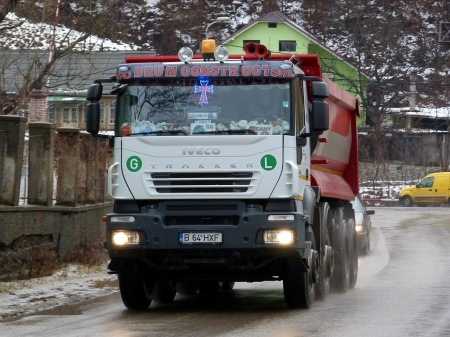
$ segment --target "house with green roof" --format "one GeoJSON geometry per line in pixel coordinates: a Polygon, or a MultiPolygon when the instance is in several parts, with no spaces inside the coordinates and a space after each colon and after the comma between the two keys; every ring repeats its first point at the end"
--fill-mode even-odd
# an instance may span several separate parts
{"type": "MultiPolygon", "coordinates": [[[[244,27],[224,42],[223,45],[233,54],[239,54],[243,53],[243,46],[248,43],[253,42],[263,44],[273,52],[302,53],[310,53],[319,55],[324,74],[342,88],[356,95],[361,97],[367,86],[368,77],[357,69],[354,65],[345,60],[316,39],[313,35],[281,13],[279,12],[271,12],[244,27]]],[[[364,123],[365,117],[363,111],[361,115],[360,123],[364,123]]]]}

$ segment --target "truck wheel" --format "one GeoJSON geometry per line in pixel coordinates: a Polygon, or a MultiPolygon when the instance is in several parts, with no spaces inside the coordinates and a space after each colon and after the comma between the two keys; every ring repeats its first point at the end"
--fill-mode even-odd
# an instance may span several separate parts
{"type": "Polygon", "coordinates": [[[330,291],[330,279],[331,275],[330,264],[332,259],[331,246],[328,231],[328,225],[330,218],[331,213],[329,204],[325,202],[320,205],[316,210],[315,216],[318,220],[314,225],[319,226],[320,234],[320,253],[319,259],[318,273],[316,282],[315,287],[315,295],[318,300],[324,300],[330,291]]]}
{"type": "Polygon", "coordinates": [[[139,273],[128,270],[127,271],[119,272],[119,287],[122,300],[125,306],[129,309],[139,311],[146,310],[150,305],[152,301],[151,295],[153,286],[150,282],[145,280],[139,273]]]}
{"type": "Polygon", "coordinates": [[[285,301],[289,307],[293,309],[302,308],[307,309],[311,306],[314,293],[314,289],[310,273],[304,270],[304,268],[299,261],[294,261],[288,260],[283,281],[283,288],[285,301]]]}
{"type": "Polygon", "coordinates": [[[171,281],[167,280],[162,280],[157,282],[154,291],[154,297],[156,301],[162,304],[170,304],[174,301],[176,294],[176,288],[175,284],[171,281]]]}
{"type": "Polygon", "coordinates": [[[221,289],[224,291],[232,291],[234,287],[235,283],[236,282],[228,281],[223,281],[221,284],[221,289]]]}
{"type": "Polygon", "coordinates": [[[413,206],[413,202],[411,197],[407,196],[400,198],[400,205],[404,207],[409,207],[413,206]]]}
{"type": "Polygon", "coordinates": [[[183,295],[192,296],[197,294],[198,292],[198,285],[196,282],[186,281],[178,284],[177,285],[177,292],[178,292],[183,295]]]}
{"type": "Polygon", "coordinates": [[[343,208],[334,208],[333,213],[332,233],[332,237],[331,239],[334,252],[334,270],[331,283],[333,289],[339,292],[345,292],[349,288],[350,280],[350,265],[346,238],[347,234],[346,226],[343,215],[343,208]]]}
{"type": "Polygon", "coordinates": [[[218,281],[204,281],[200,283],[199,290],[200,296],[205,297],[212,296],[216,295],[219,291],[220,290],[220,286],[218,281]]]}
{"type": "Polygon", "coordinates": [[[358,246],[355,227],[355,223],[353,211],[352,211],[347,220],[347,239],[348,259],[350,275],[349,288],[354,288],[356,284],[357,280],[358,270],[358,246]]]}

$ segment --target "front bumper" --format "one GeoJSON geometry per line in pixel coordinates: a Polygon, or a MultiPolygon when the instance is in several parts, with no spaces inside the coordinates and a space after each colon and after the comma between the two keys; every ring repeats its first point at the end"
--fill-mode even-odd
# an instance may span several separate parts
{"type": "Polygon", "coordinates": [[[305,221],[302,214],[294,212],[266,212],[260,209],[247,208],[242,204],[237,204],[233,207],[226,207],[222,210],[211,210],[204,206],[197,210],[193,207],[183,210],[180,204],[168,203],[163,203],[156,209],[148,209],[144,212],[125,214],[109,214],[107,222],[107,247],[110,253],[111,257],[123,255],[123,251],[149,251],[172,250],[178,251],[205,250],[268,249],[281,249],[277,244],[264,244],[263,234],[265,230],[276,229],[291,229],[294,233],[294,243],[288,248],[300,250],[305,248],[305,221]],[[180,242],[180,235],[187,232],[217,232],[222,234],[222,243],[216,244],[184,244],[180,242]],[[111,241],[112,231],[119,229],[137,231],[142,234],[143,242],[136,246],[114,247],[111,241]],[[291,214],[295,216],[295,221],[268,221],[268,214],[291,214]],[[112,216],[133,216],[135,221],[131,223],[110,222],[112,216]]]}

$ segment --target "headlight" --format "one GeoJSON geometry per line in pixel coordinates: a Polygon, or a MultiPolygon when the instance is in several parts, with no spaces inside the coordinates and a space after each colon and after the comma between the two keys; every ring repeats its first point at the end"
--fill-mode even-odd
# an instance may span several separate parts
{"type": "Polygon", "coordinates": [[[128,245],[137,245],[141,243],[142,242],[141,235],[140,233],[136,231],[124,230],[116,230],[112,232],[112,236],[111,239],[114,246],[118,246],[120,247],[128,245]]]}
{"type": "Polygon", "coordinates": [[[356,225],[355,228],[356,232],[358,232],[358,233],[363,231],[363,226],[361,225],[356,225]]]}
{"type": "Polygon", "coordinates": [[[295,220],[295,216],[291,214],[285,215],[281,215],[273,214],[268,216],[268,221],[293,221],[295,220]]]}
{"type": "Polygon", "coordinates": [[[285,246],[290,245],[294,242],[294,233],[292,230],[286,229],[283,229],[279,230],[268,230],[264,231],[264,242],[267,244],[277,244],[285,246]]]}

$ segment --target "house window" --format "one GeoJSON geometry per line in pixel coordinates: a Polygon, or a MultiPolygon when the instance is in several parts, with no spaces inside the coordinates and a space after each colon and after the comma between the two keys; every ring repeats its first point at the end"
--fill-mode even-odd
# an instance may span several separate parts
{"type": "Polygon", "coordinates": [[[110,124],[114,124],[115,123],[116,111],[116,107],[115,103],[117,102],[112,102],[110,109],[110,124]]]}
{"type": "Polygon", "coordinates": [[[69,123],[70,121],[70,109],[68,108],[64,108],[63,111],[63,122],[65,123],[69,123]]]}
{"type": "Polygon", "coordinates": [[[79,115],[78,117],[79,111],[77,107],[73,107],[71,110],[72,118],[72,122],[74,123],[78,123],[79,115]]]}
{"type": "Polygon", "coordinates": [[[424,178],[418,185],[417,183],[417,188],[432,188],[433,186],[434,181],[434,177],[426,177],[428,178],[424,178]]]}
{"type": "Polygon", "coordinates": [[[252,43],[256,44],[260,44],[260,40],[243,40],[243,46],[244,48],[247,44],[252,43]]]}
{"type": "Polygon", "coordinates": [[[284,40],[279,41],[279,51],[282,52],[295,52],[297,48],[297,42],[292,40],[284,40]]]}
{"type": "Polygon", "coordinates": [[[49,104],[48,114],[49,122],[51,123],[55,123],[56,115],[56,110],[54,104],[49,104]]]}

